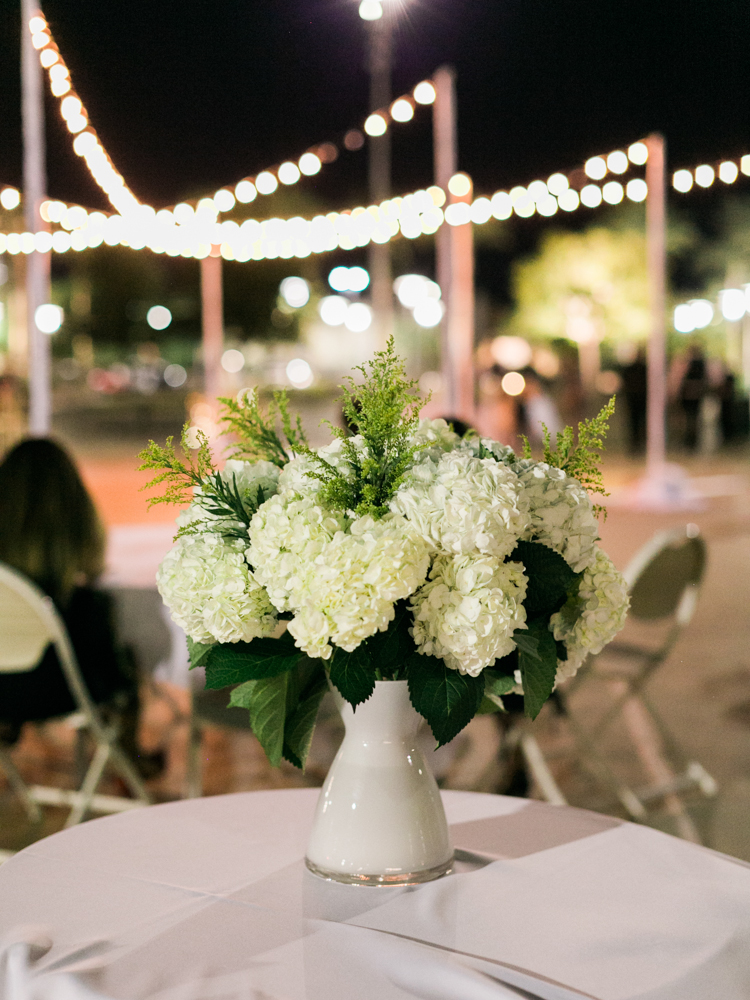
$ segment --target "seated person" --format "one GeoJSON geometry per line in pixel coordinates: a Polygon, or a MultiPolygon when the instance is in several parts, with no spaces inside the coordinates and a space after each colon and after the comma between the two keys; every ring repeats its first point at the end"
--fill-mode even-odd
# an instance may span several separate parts
{"type": "MultiPolygon", "coordinates": [[[[138,716],[137,676],[132,654],[118,642],[114,626],[112,596],[94,586],[104,567],[105,532],[94,505],[69,455],[51,439],[26,439],[12,449],[0,464],[0,561],[28,577],[53,600],[65,624],[87,689],[95,703],[116,713],[120,720],[120,744],[146,778],[163,768],[163,754],[141,754],[135,745],[138,716]]],[[[15,742],[25,721],[45,721],[77,710],[53,647],[49,645],[35,669],[18,674],[0,674],[0,737],[6,744],[15,742]]]]}

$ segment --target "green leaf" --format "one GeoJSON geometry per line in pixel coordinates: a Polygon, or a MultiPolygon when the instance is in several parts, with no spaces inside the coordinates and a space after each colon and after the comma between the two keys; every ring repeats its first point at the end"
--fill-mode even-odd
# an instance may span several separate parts
{"type": "Polygon", "coordinates": [[[206,688],[214,690],[252,680],[274,677],[293,669],[304,655],[294,645],[293,637],[288,632],[277,639],[259,638],[248,643],[244,642],[213,645],[203,661],[206,668],[206,688]]]}
{"type": "Polygon", "coordinates": [[[539,648],[539,643],[537,637],[526,629],[516,629],[513,634],[513,639],[518,650],[522,650],[529,656],[536,659],[540,659],[539,648]]]}
{"type": "Polygon", "coordinates": [[[412,612],[406,600],[395,604],[394,618],[385,632],[377,632],[366,640],[362,645],[367,652],[373,668],[383,675],[390,677],[404,670],[408,659],[415,653],[416,648],[409,631],[414,622],[412,612]]]}
{"type": "Polygon", "coordinates": [[[557,657],[554,637],[548,628],[548,620],[542,619],[529,623],[528,630],[537,641],[537,649],[533,654],[519,647],[518,658],[524,692],[524,711],[528,718],[535,719],[554,688],[557,666],[557,657]]]}
{"type": "Polygon", "coordinates": [[[352,653],[336,647],[330,661],[330,680],[345,699],[354,709],[359,704],[367,700],[373,693],[376,679],[375,666],[372,662],[366,643],[362,643],[352,653]]]}
{"type": "Polygon", "coordinates": [[[493,714],[497,712],[504,712],[506,711],[499,696],[495,700],[491,700],[491,698],[485,694],[483,697],[476,714],[481,715],[493,714]]]}
{"type": "Polygon", "coordinates": [[[309,678],[307,683],[296,700],[296,705],[288,716],[285,723],[283,753],[284,757],[292,764],[304,770],[309,752],[320,703],[328,687],[325,671],[321,663],[309,678]]]}
{"type": "Polygon", "coordinates": [[[466,726],[476,713],[484,695],[484,680],[481,676],[476,678],[449,669],[442,660],[435,657],[415,653],[410,659],[407,666],[407,677],[411,701],[415,709],[425,718],[440,746],[449,742],[466,726]]]}
{"type": "Polygon", "coordinates": [[[230,698],[229,706],[249,708],[250,723],[254,733],[264,750],[272,767],[276,767],[280,764],[283,750],[287,700],[288,672],[274,677],[249,681],[234,690],[230,698]]]}
{"type": "Polygon", "coordinates": [[[512,692],[516,682],[514,676],[501,675],[489,669],[484,669],[483,674],[485,689],[485,693],[489,693],[499,697],[506,695],[512,692]]]}
{"type": "Polygon", "coordinates": [[[194,669],[203,665],[207,656],[214,644],[199,643],[187,636],[187,645],[190,665],[190,669],[194,669]]]}
{"type": "Polygon", "coordinates": [[[509,558],[523,563],[529,582],[526,597],[524,601],[528,619],[546,618],[560,610],[567,598],[569,589],[581,578],[568,565],[563,557],[543,543],[520,541],[509,558]]]}

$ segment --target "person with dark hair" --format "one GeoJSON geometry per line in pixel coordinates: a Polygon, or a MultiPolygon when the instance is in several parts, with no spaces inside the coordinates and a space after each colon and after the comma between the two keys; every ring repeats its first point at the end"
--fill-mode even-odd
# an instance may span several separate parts
{"type": "Polygon", "coordinates": [[[709,390],[708,371],[705,354],[700,344],[694,344],[689,347],[686,367],[680,384],[679,399],[685,418],[684,442],[686,449],[694,452],[698,446],[700,413],[703,400],[709,390]]]}
{"type": "MultiPolygon", "coordinates": [[[[93,502],[72,460],[61,446],[46,438],[24,439],[9,452],[0,465],[0,560],[30,579],[53,600],[65,624],[85,683],[95,703],[112,709],[119,716],[121,728],[120,743],[146,778],[154,775],[163,765],[163,754],[140,754],[136,745],[138,710],[137,675],[131,652],[118,642],[115,630],[113,600],[107,592],[96,588],[96,582],[104,568],[105,532],[93,502]]],[[[35,669],[20,674],[0,674],[0,739],[7,743],[15,742],[25,721],[43,721],[72,712],[76,709],[54,649],[50,644],[35,669]]]]}

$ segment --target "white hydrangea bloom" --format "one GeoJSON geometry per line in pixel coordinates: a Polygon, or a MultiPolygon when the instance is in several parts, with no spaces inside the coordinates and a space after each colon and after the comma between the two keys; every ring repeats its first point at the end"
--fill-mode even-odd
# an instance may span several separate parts
{"type": "MultiPolygon", "coordinates": [[[[278,611],[285,612],[301,606],[301,595],[305,588],[303,581],[328,542],[339,532],[346,529],[349,521],[343,513],[325,509],[316,502],[316,491],[313,487],[305,496],[294,487],[273,497],[261,506],[252,519],[249,530],[250,544],[246,552],[247,560],[261,583],[266,587],[271,601],[278,611]]],[[[284,481],[289,465],[281,476],[284,481]]],[[[305,484],[315,481],[303,478],[305,484]]]]}
{"type": "Polygon", "coordinates": [[[315,560],[300,562],[294,581],[296,585],[289,598],[295,616],[288,628],[298,644],[308,655],[329,658],[332,652],[329,642],[351,652],[364,640],[378,631],[385,631],[394,616],[394,603],[411,595],[424,581],[429,564],[428,546],[411,525],[398,515],[390,514],[379,520],[366,516],[353,520],[348,531],[340,530],[323,545],[315,560]]]}
{"type": "Polygon", "coordinates": [[[528,459],[522,459],[513,465],[521,484],[519,508],[527,514],[527,526],[523,536],[524,540],[537,539],[562,555],[575,572],[581,572],[593,560],[598,534],[597,520],[587,493],[578,481],[566,475],[562,470],[528,459]]]}
{"type": "Polygon", "coordinates": [[[516,457],[512,448],[497,441],[489,438],[475,438],[469,440],[469,444],[472,450],[472,453],[478,456],[480,451],[480,443],[483,448],[491,453],[495,459],[506,464],[511,464],[515,462],[516,457]]]}
{"type": "Polygon", "coordinates": [[[587,655],[599,653],[624,625],[630,603],[625,580],[605,553],[597,547],[591,564],[585,571],[579,587],[577,598],[565,605],[562,610],[551,617],[550,624],[556,640],[565,642],[568,652],[568,661],[558,661],[558,682],[574,675],[587,655]]]}
{"type": "Polygon", "coordinates": [[[519,510],[518,502],[520,489],[517,477],[510,468],[491,459],[479,459],[464,448],[443,455],[437,463],[430,460],[421,462],[412,469],[405,484],[399,489],[391,502],[391,509],[407,517],[428,542],[441,554],[486,553],[502,559],[512,552],[527,523],[527,516],[519,510]]]}
{"type": "Polygon", "coordinates": [[[429,582],[417,592],[411,602],[414,613],[413,639],[421,653],[442,658],[448,667],[475,677],[486,667],[513,651],[515,645],[512,636],[515,629],[525,627],[526,613],[522,603],[526,595],[527,581],[522,564],[515,562],[503,563],[492,555],[437,556],[430,574],[429,582]]]}
{"type": "MultiPolygon", "coordinates": [[[[274,494],[277,490],[281,469],[269,461],[248,462],[237,460],[228,460],[220,474],[221,478],[227,484],[235,484],[241,497],[251,499],[254,503],[258,488],[267,496],[274,494]]],[[[177,522],[178,526],[199,525],[205,530],[222,532],[238,527],[239,522],[233,519],[221,517],[206,510],[201,499],[203,494],[203,490],[199,487],[194,490],[194,501],[178,515],[177,522]]],[[[213,506],[210,496],[207,501],[213,506]]],[[[248,504],[244,504],[246,510],[249,510],[248,504]]]]}
{"type": "Polygon", "coordinates": [[[230,643],[271,634],[276,627],[277,617],[265,591],[248,567],[243,554],[245,543],[238,540],[225,540],[220,534],[208,532],[180,537],[161,563],[157,575],[158,589],[174,620],[194,641],[230,643]]]}
{"type": "Polygon", "coordinates": [[[454,450],[461,444],[461,437],[451,429],[450,425],[442,418],[432,419],[420,419],[418,427],[411,439],[413,444],[420,446],[425,446],[418,454],[418,461],[429,458],[437,462],[444,453],[454,450]]]}

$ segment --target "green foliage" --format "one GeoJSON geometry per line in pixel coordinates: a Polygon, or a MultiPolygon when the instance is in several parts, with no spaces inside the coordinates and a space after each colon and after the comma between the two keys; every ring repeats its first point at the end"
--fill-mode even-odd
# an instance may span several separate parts
{"type": "Polygon", "coordinates": [[[518,648],[518,663],[524,691],[524,711],[529,718],[535,719],[554,688],[557,666],[557,658],[555,640],[548,628],[548,623],[542,618],[528,624],[528,628],[521,642],[521,634],[517,631],[514,635],[518,648]]]}
{"type": "Polygon", "coordinates": [[[485,694],[485,682],[483,676],[475,677],[461,674],[447,667],[442,659],[414,653],[408,662],[406,671],[411,702],[418,713],[424,717],[430,726],[439,746],[446,744],[456,736],[476,714],[485,694]]]}
{"type": "Polygon", "coordinates": [[[292,764],[304,770],[311,745],[316,720],[321,701],[328,688],[325,672],[320,661],[309,661],[301,664],[290,676],[290,681],[288,686],[287,713],[285,720],[283,755],[292,764]]]}
{"type": "Polygon", "coordinates": [[[353,511],[359,516],[370,514],[379,518],[387,512],[389,501],[403,481],[404,476],[419,448],[408,442],[418,424],[420,407],[424,404],[416,391],[417,383],[406,378],[403,361],[395,354],[392,337],[384,351],[375,353],[374,360],[356,369],[362,373],[363,381],[359,384],[349,377],[340,400],[346,420],[362,437],[366,446],[366,457],[360,455],[345,432],[337,428],[331,428],[333,435],[343,441],[343,452],[348,468],[344,473],[316,455],[319,468],[310,474],[322,482],[321,499],[334,508],[353,511]]]}
{"type": "Polygon", "coordinates": [[[266,416],[261,412],[256,390],[246,390],[239,399],[219,398],[224,408],[221,418],[224,427],[223,434],[234,434],[236,439],[228,458],[249,461],[267,460],[282,468],[292,458],[290,451],[309,453],[309,447],[298,414],[294,423],[290,414],[287,390],[274,391],[266,416]],[[279,421],[286,441],[286,447],[275,428],[279,421]]]}
{"type": "Polygon", "coordinates": [[[209,652],[213,648],[213,644],[200,643],[187,636],[187,643],[190,665],[190,669],[202,666],[209,652]]]}
{"type": "MultiPolygon", "coordinates": [[[[509,558],[523,563],[528,580],[527,593],[524,602],[528,620],[543,618],[547,620],[564,605],[571,588],[579,582],[581,575],[574,572],[561,555],[542,543],[520,541],[509,558]]],[[[521,629],[514,634],[517,646],[525,633],[521,629]]]]}
{"type": "Polygon", "coordinates": [[[215,690],[250,680],[266,679],[277,676],[296,667],[305,655],[294,644],[293,637],[286,631],[280,638],[257,638],[249,642],[225,643],[217,644],[211,647],[204,658],[203,663],[206,669],[206,688],[215,690]]]}
{"type": "Polygon", "coordinates": [[[476,714],[489,714],[499,711],[506,712],[502,697],[512,692],[515,685],[515,678],[511,675],[502,675],[491,669],[485,669],[482,674],[485,686],[483,699],[476,714]]]}
{"type": "Polygon", "coordinates": [[[185,423],[180,440],[185,461],[180,460],[175,451],[172,436],[168,437],[164,447],[151,440],[146,448],[139,455],[140,462],[139,471],[150,470],[158,470],[158,474],[142,489],[154,488],[166,482],[166,489],[163,495],[148,498],[149,506],[161,503],[188,504],[192,499],[192,491],[195,486],[202,486],[204,481],[215,472],[208,439],[202,431],[197,432],[199,447],[193,452],[188,441],[189,424],[185,423]]]}
{"type": "MultiPolygon", "coordinates": [[[[573,429],[569,426],[556,435],[556,448],[552,448],[548,429],[543,424],[544,438],[544,447],[543,460],[550,465],[561,469],[568,475],[578,480],[585,489],[592,493],[608,496],[609,494],[605,491],[600,466],[605,439],[609,429],[609,419],[614,413],[616,396],[612,396],[596,417],[579,423],[578,428],[577,442],[575,442],[573,429]]],[[[601,505],[594,505],[594,512],[599,513],[606,513],[601,505]]]]}
{"type": "Polygon", "coordinates": [[[336,647],[330,661],[330,679],[344,698],[348,702],[355,708],[359,704],[367,700],[373,693],[377,677],[365,641],[352,652],[347,652],[336,647]]]}

